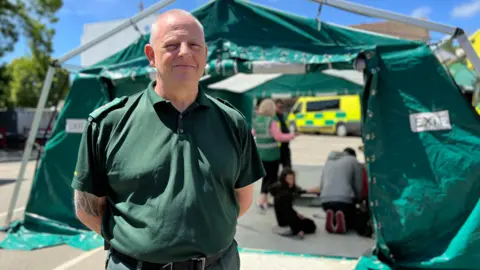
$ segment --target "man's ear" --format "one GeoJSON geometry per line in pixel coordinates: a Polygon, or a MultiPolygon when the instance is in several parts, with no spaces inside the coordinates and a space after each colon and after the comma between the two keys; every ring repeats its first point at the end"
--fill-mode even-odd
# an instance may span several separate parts
{"type": "Polygon", "coordinates": [[[144,50],[146,56],[149,61],[150,66],[155,67],[155,56],[153,48],[150,44],[146,44],[144,50]]]}

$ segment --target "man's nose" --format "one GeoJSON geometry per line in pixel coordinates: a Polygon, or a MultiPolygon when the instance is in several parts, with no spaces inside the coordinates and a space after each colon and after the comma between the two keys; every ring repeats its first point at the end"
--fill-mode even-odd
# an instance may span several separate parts
{"type": "Polygon", "coordinates": [[[179,56],[187,56],[191,55],[191,49],[188,44],[189,43],[182,42],[184,43],[181,43],[179,52],[179,56]]]}

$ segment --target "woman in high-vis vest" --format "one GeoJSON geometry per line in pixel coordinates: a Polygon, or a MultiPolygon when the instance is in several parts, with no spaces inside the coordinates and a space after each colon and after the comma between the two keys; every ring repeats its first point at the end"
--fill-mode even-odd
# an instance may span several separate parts
{"type": "Polygon", "coordinates": [[[279,127],[279,123],[275,120],[276,110],[275,102],[271,99],[265,99],[260,104],[255,118],[253,124],[253,131],[255,138],[258,151],[267,175],[262,179],[261,192],[258,203],[259,207],[265,210],[268,202],[267,200],[268,188],[269,186],[277,181],[280,161],[280,148],[278,142],[286,142],[290,141],[295,137],[295,133],[286,134],[282,133],[279,127]]]}

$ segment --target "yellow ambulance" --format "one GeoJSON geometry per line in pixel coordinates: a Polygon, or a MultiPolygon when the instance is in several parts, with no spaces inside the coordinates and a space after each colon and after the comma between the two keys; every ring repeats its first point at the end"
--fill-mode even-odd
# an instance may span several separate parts
{"type": "Polygon", "coordinates": [[[296,101],[289,114],[287,120],[291,131],[296,131],[304,133],[320,133],[335,134],[339,136],[345,136],[349,134],[360,134],[361,130],[361,108],[359,95],[341,95],[337,96],[327,96],[301,97],[296,101]]]}

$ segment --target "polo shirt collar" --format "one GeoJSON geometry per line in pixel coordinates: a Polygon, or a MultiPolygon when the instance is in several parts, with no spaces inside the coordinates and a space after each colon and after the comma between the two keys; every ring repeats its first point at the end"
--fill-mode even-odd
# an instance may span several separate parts
{"type": "MultiPolygon", "coordinates": [[[[157,94],[154,89],[155,87],[156,81],[154,80],[150,82],[147,88],[147,96],[150,101],[151,101],[152,105],[156,105],[158,103],[169,103],[171,102],[167,100],[157,94]]],[[[198,93],[194,103],[195,104],[202,107],[209,107],[210,103],[204,92],[200,86],[198,88],[198,93]]]]}

